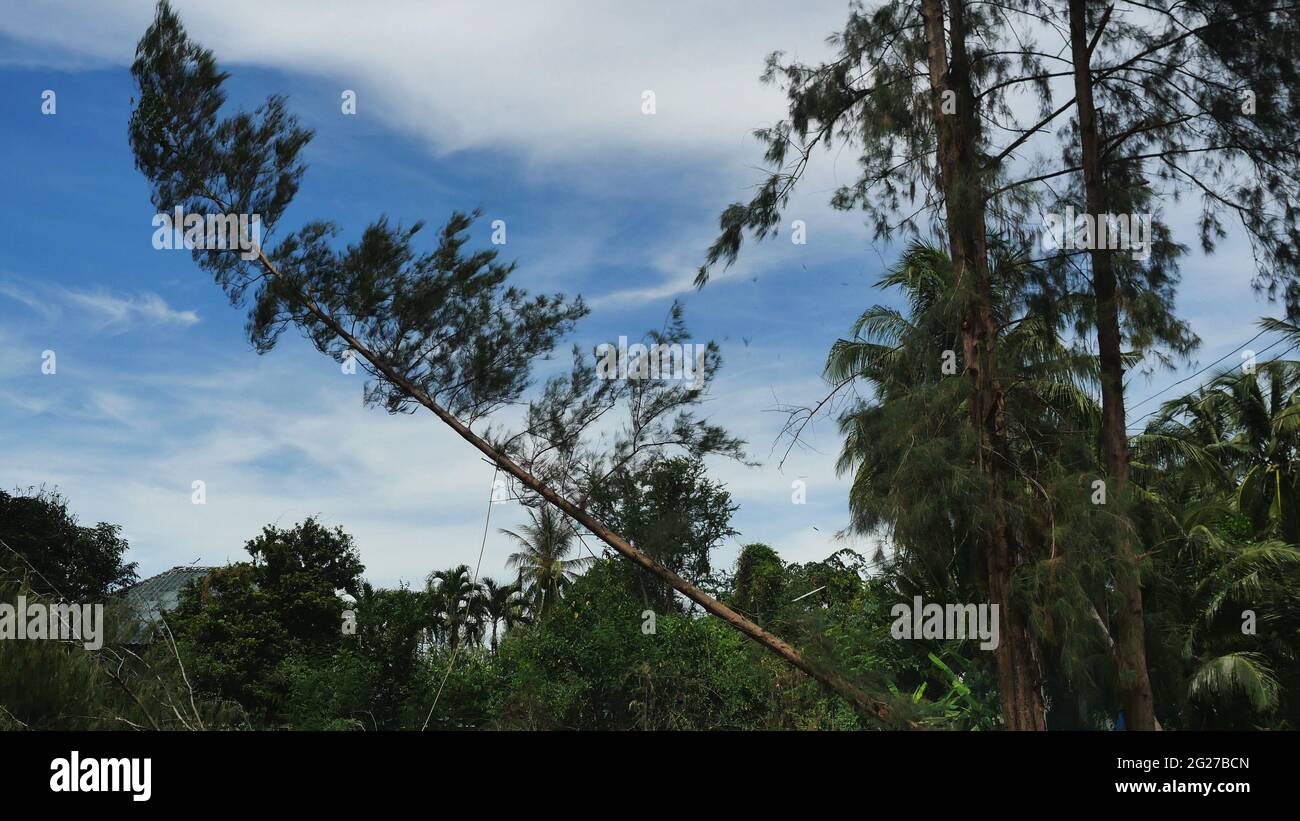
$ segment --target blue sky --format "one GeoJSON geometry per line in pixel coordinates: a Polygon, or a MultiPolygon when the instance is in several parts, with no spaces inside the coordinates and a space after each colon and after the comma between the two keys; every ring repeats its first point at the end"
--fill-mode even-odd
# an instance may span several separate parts
{"type": "MultiPolygon", "coordinates": [[[[832,423],[824,420],[779,471],[780,404],[809,404],[821,396],[820,366],[829,346],[867,305],[891,299],[870,287],[892,252],[870,245],[859,217],[827,208],[828,192],[854,170],[851,154],[822,153],[787,215],[808,223],[808,243],[797,247],[784,238],[746,249],[739,264],[698,293],[689,285],[723,208],[757,180],[760,151],[748,133],[782,115],[781,93],[758,82],[765,54],[778,48],[812,61],[828,53],[821,39],[843,23],[844,2],[770,3],[544,4],[482,7],[475,4],[238,3],[175,2],[192,36],[216,52],[233,105],[253,106],[271,92],[290,95],[290,107],[317,135],[304,154],[310,170],[282,226],[331,218],[349,241],[377,216],[439,225],[453,209],[484,209],[474,237],[486,246],[494,218],[507,221],[506,257],[520,262],[515,281],[527,289],[581,293],[594,308],[560,352],[659,326],[677,297],[696,340],[719,340],[725,363],[705,410],[747,440],[759,469],[721,462],[711,466],[740,502],[739,537],[715,558],[727,565],[741,543],[764,540],[790,560],[818,560],[839,547],[831,535],[845,523],[847,485],[831,469],[839,443],[832,423]],[[790,482],[802,476],[808,485],[807,505],[791,505],[790,482]],[[343,89],[357,91],[357,116],[340,113],[343,89]],[[656,92],[656,114],[640,113],[644,89],[656,92]]],[[[267,522],[288,525],[315,513],[355,534],[370,580],[386,586],[477,557],[493,469],[428,413],[394,417],[361,406],[361,382],[290,334],[272,354],[258,357],[245,342],[243,316],[185,253],[151,248],[153,208],[126,141],[134,44],[152,15],[152,3],[111,0],[97,4],[17,2],[0,22],[0,151],[4,182],[0,205],[0,487],[58,486],[84,520],[120,523],[143,576],[196,560],[209,565],[245,558],[241,546],[267,522]],[[191,481],[207,483],[207,505],[191,505],[191,481]],[[57,374],[40,373],[44,350],[56,351],[57,374]],[[57,114],[40,113],[45,89],[57,93],[57,114]]],[[[1179,308],[1206,342],[1197,360],[1210,362],[1254,334],[1254,320],[1276,310],[1251,294],[1249,256],[1232,240],[1213,258],[1189,257],[1179,308]]],[[[509,502],[495,507],[482,572],[501,576],[509,544],[495,529],[519,525],[523,511],[509,502]]],[[[1133,402],[1180,377],[1134,378],[1133,402]]]]}

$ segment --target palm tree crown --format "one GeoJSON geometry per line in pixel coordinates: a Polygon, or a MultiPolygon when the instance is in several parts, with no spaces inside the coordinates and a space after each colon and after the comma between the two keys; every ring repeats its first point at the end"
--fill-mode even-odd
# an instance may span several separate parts
{"type": "Polygon", "coordinates": [[[529,511],[530,523],[520,527],[518,533],[507,529],[501,529],[502,533],[515,540],[521,549],[508,557],[507,566],[519,570],[521,586],[539,614],[544,616],[569,584],[592,560],[587,557],[570,557],[576,535],[570,523],[548,504],[529,511]]]}

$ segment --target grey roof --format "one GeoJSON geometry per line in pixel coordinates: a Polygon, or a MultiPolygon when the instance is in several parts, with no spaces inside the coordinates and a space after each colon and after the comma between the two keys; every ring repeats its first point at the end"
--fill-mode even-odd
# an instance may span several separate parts
{"type": "Polygon", "coordinates": [[[173,610],[178,606],[180,592],[192,581],[201,580],[218,568],[214,567],[178,566],[155,576],[141,581],[121,592],[122,597],[135,611],[141,622],[140,629],[133,633],[131,643],[144,643],[148,640],[161,614],[173,610]]]}

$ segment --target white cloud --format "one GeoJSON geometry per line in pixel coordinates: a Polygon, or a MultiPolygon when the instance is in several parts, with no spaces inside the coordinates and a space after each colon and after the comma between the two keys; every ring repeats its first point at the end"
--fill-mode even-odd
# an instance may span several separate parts
{"type": "MultiPolygon", "coordinates": [[[[207,564],[244,560],[242,545],[268,523],[289,526],[317,513],[355,536],[370,579],[379,584],[419,583],[430,570],[477,560],[494,470],[476,452],[427,413],[391,416],[361,405],[361,375],[346,375],[300,340],[288,340],[273,356],[255,357],[244,350],[208,360],[201,371],[192,370],[193,354],[179,347],[147,372],[136,372],[120,354],[126,338],[110,338],[95,350],[102,367],[84,367],[24,383],[24,396],[45,405],[9,420],[12,443],[0,468],[0,486],[58,485],[84,520],[120,523],[144,574],[198,559],[207,564]],[[191,482],[206,482],[207,505],[191,504],[191,482]]],[[[729,485],[741,507],[736,523],[744,541],[768,541],[789,560],[820,560],[838,547],[829,538],[844,522],[842,482],[830,478],[835,442],[818,441],[820,453],[797,451],[782,472],[765,453],[782,420],[759,410],[771,405],[772,375],[757,367],[734,373],[705,410],[751,439],[766,465],[756,469],[718,460],[711,472],[729,485]],[[813,475],[807,507],[790,506],[790,480],[797,475],[813,475]]],[[[496,528],[519,526],[525,515],[515,502],[494,505],[481,573],[503,579],[512,545],[496,528]]],[[[819,386],[805,374],[797,385],[784,376],[778,390],[806,400],[819,386]]],[[[714,557],[720,568],[734,561],[736,544],[728,544],[714,557]]]]}
{"type": "MultiPolygon", "coordinates": [[[[629,177],[659,170],[658,194],[671,191],[691,222],[672,226],[662,250],[627,244],[621,231],[594,239],[602,213],[567,213],[558,219],[543,259],[532,258],[528,270],[560,275],[597,256],[640,263],[648,249],[655,257],[646,277],[589,294],[593,307],[621,307],[688,294],[705,250],[716,235],[716,215],[729,201],[748,198],[761,175],[760,145],[750,133],[785,116],[784,92],[760,82],[766,56],[775,49],[811,63],[832,53],[824,38],[843,27],[849,9],[846,0],[814,0],[794,11],[777,0],[597,4],[577,2],[393,2],[362,7],[347,0],[275,3],[233,0],[219,4],[173,0],[189,32],[237,76],[240,63],[281,69],[358,92],[358,124],[377,117],[381,126],[411,134],[439,155],[468,148],[505,150],[524,163],[522,178],[562,178],[569,189],[625,189],[629,177]],[[643,90],[656,92],[656,114],[640,111],[643,90]]],[[[50,60],[63,66],[69,54],[127,66],[153,11],[151,0],[109,0],[87,7],[70,0],[21,3],[0,21],[0,32],[50,49],[50,60]]],[[[853,163],[835,154],[818,157],[787,212],[809,223],[809,250],[862,242],[861,216],[837,214],[827,206],[828,192],[854,173],[853,163]]],[[[763,270],[798,268],[789,247],[782,251],[761,250],[763,270]]],[[[712,272],[715,285],[748,277],[755,249],[747,246],[741,268],[712,272]]],[[[309,120],[339,113],[336,103],[326,112],[302,110],[308,101],[300,97],[293,106],[309,120]]]]}
{"type": "Polygon", "coordinates": [[[40,288],[29,283],[14,281],[0,281],[0,295],[24,305],[45,319],[52,319],[57,317],[59,313],[58,306],[49,301],[39,298],[38,293],[40,288]]]}
{"type": "Polygon", "coordinates": [[[153,324],[189,326],[200,322],[196,311],[174,309],[159,295],[149,292],[141,292],[135,295],[117,296],[105,290],[88,291],[64,289],[63,294],[69,302],[94,316],[100,323],[100,329],[125,330],[137,321],[153,324]]]}
{"type": "MultiPolygon", "coordinates": [[[[758,82],[767,53],[780,49],[811,60],[826,54],[825,37],[843,26],[849,5],[843,0],[804,2],[796,9],[776,0],[698,3],[685,0],[652,3],[516,2],[398,2],[359,4],[345,0],[289,2],[176,0],[175,6],[192,36],[214,51],[224,67],[242,63],[292,70],[321,78],[358,92],[358,118],[374,113],[444,152],[473,147],[505,147],[533,156],[581,159],[593,151],[641,149],[711,150],[730,153],[753,148],[748,132],[783,115],[782,93],[758,82]],[[642,91],[656,93],[656,114],[641,114],[642,91]]],[[[71,0],[11,3],[0,23],[0,31],[22,40],[55,47],[63,64],[68,54],[129,65],[138,39],[151,18],[153,4],[144,0],[105,0],[91,5],[71,0]]]]}
{"type": "MultiPolygon", "coordinates": [[[[60,486],[84,520],[120,523],[144,572],[151,573],[201,557],[205,564],[244,560],[242,545],[268,523],[289,526],[313,514],[354,534],[371,578],[382,583],[420,580],[430,569],[476,560],[485,502],[491,489],[492,469],[431,415],[390,415],[361,406],[361,377],[344,374],[299,342],[282,354],[258,358],[243,352],[192,375],[183,370],[136,374],[128,367],[88,369],[58,377],[62,389],[87,398],[81,405],[56,406],[39,418],[13,419],[14,441],[0,469],[0,484],[10,487],[44,483],[60,486]],[[191,504],[191,483],[205,481],[207,504],[191,504]]],[[[504,564],[505,546],[494,530],[484,572],[498,573],[504,564]]],[[[520,515],[503,509],[494,512],[494,525],[515,526],[520,515]]]]}
{"type": "Polygon", "coordinates": [[[73,310],[79,320],[85,320],[97,330],[108,330],[117,334],[140,324],[187,327],[197,324],[200,320],[196,311],[173,308],[161,295],[148,291],[120,294],[103,287],[91,289],[68,288],[11,276],[0,281],[0,296],[13,300],[29,308],[46,324],[63,318],[65,307],[73,310]]]}

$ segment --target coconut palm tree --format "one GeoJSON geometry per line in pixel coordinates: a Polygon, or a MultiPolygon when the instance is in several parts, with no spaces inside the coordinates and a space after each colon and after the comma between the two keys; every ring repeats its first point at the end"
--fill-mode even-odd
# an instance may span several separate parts
{"type": "Polygon", "coordinates": [[[501,584],[490,578],[485,578],[482,583],[482,597],[485,621],[491,625],[490,646],[493,655],[497,655],[498,645],[498,624],[504,624],[504,632],[508,632],[515,624],[524,622],[527,618],[524,611],[526,604],[518,585],[514,583],[501,584]]]}
{"type": "Polygon", "coordinates": [[[545,616],[568,585],[592,560],[588,557],[569,557],[574,550],[575,532],[571,524],[549,504],[529,510],[530,523],[519,528],[519,533],[506,529],[499,531],[515,540],[521,549],[508,557],[507,565],[519,571],[521,586],[540,618],[545,616]]]}
{"type": "MultiPolygon", "coordinates": [[[[1140,439],[1153,461],[1166,461],[1171,457],[1196,462],[1202,473],[1216,472],[1218,483],[1235,489],[1236,511],[1250,520],[1256,539],[1275,538],[1285,543],[1300,545],[1300,362],[1280,358],[1221,373],[1200,390],[1166,403],[1140,439]]],[[[1263,320],[1264,327],[1282,331],[1300,346],[1300,327],[1276,320],[1263,320]]]]}
{"type": "MultiPolygon", "coordinates": [[[[1202,488],[1179,498],[1177,493],[1188,486],[1176,478],[1176,467],[1166,483],[1148,496],[1162,515],[1163,539],[1150,539],[1155,582],[1148,594],[1152,607],[1152,628],[1160,638],[1155,658],[1168,698],[1181,704],[1182,727],[1207,729],[1250,726],[1285,707],[1293,718],[1300,705],[1283,703],[1283,692],[1293,691],[1300,679],[1296,666],[1300,644],[1300,548],[1274,539],[1256,539],[1249,519],[1238,512],[1234,492],[1202,488]]],[[[1195,464],[1189,464],[1186,472],[1196,473],[1195,464]]]]}
{"type": "MultiPolygon", "coordinates": [[[[1300,544],[1300,363],[1279,358],[1219,374],[1201,389],[1165,403],[1143,433],[1134,439],[1135,474],[1155,515],[1147,525],[1161,537],[1151,539],[1159,581],[1152,593],[1163,638],[1165,668],[1182,669],[1179,697],[1186,703],[1187,727],[1243,727],[1276,713],[1283,727],[1300,712],[1300,706],[1286,701],[1283,694],[1293,691],[1300,679],[1295,669],[1300,652],[1300,544]]],[[[1300,345],[1300,328],[1275,319],[1260,324],[1300,345]]]]}

